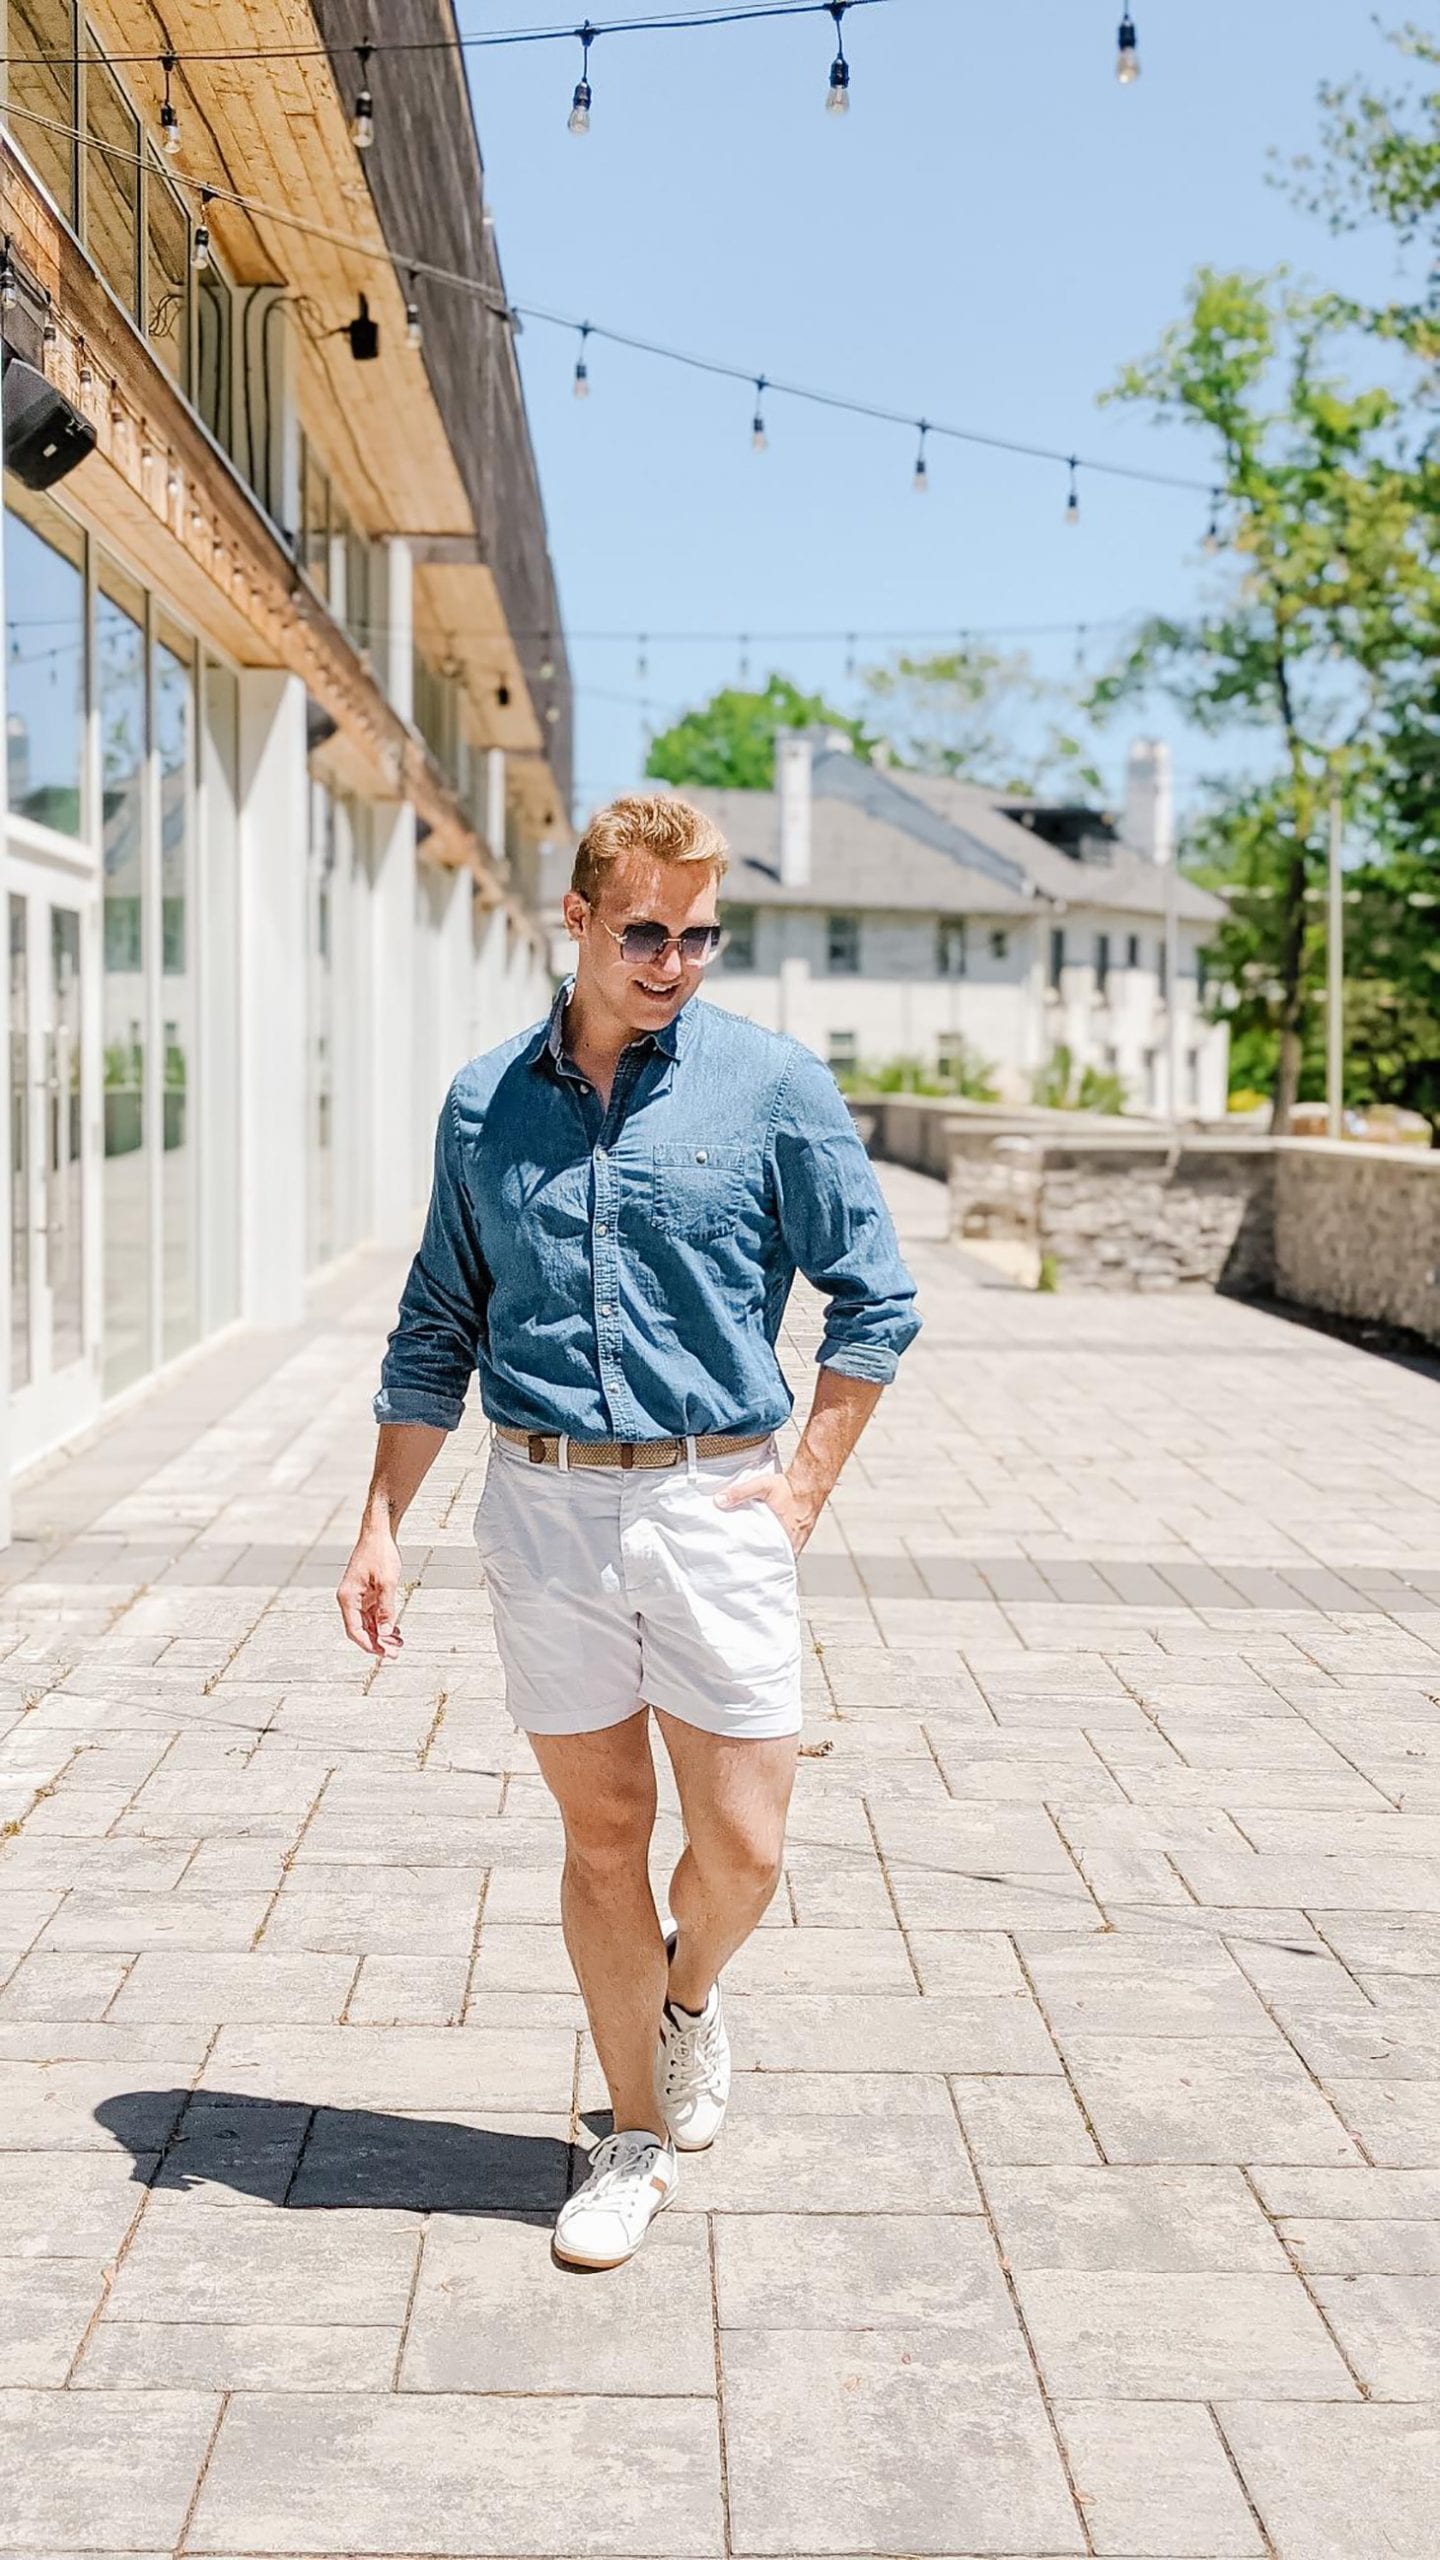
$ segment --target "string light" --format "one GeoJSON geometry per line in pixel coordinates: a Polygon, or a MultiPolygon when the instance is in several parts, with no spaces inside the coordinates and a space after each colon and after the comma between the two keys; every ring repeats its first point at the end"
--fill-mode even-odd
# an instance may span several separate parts
{"type": "Polygon", "coordinates": [[[109,424],[117,434],[123,431],[126,423],[124,407],[121,401],[117,380],[112,376],[110,389],[109,424]]]}
{"type": "Polygon", "coordinates": [[[77,368],[77,387],[82,399],[89,396],[94,386],[94,376],[83,336],[76,340],[77,368]]]}
{"type": "Polygon", "coordinates": [[[367,150],[373,146],[375,135],[373,97],[369,87],[369,65],[374,46],[367,42],[355,47],[359,69],[359,84],[349,129],[351,141],[357,150],[367,150]]]}
{"type": "Polygon", "coordinates": [[[581,324],[579,333],[580,343],[573,379],[573,392],[576,399],[584,399],[589,397],[589,382],[586,349],[589,333],[589,324],[581,324]]]}
{"type": "Polygon", "coordinates": [[[845,55],[843,37],[843,18],[851,0],[827,0],[829,12],[835,23],[837,52],[830,69],[826,111],[837,116],[849,113],[850,67],[845,55]]]}
{"type": "Polygon", "coordinates": [[[1068,526],[1078,526],[1080,518],[1080,509],[1078,485],[1078,460],[1073,455],[1069,460],[1069,485],[1064,520],[1068,526]]]}
{"type": "Polygon", "coordinates": [[[1130,7],[1126,4],[1118,32],[1118,50],[1116,64],[1116,78],[1122,86],[1132,85],[1139,78],[1141,69],[1137,46],[1137,35],[1130,7]]]}
{"type": "Polygon", "coordinates": [[[59,330],[54,314],[52,297],[48,290],[45,295],[45,308],[41,334],[42,350],[53,351],[58,344],[59,338],[59,330]]]}
{"type": "Polygon", "coordinates": [[[421,316],[416,298],[417,286],[416,270],[412,267],[409,272],[409,291],[405,306],[405,333],[407,346],[413,350],[421,348],[423,334],[421,316]]]}
{"type": "Polygon", "coordinates": [[[191,251],[191,266],[196,271],[203,271],[211,265],[211,241],[207,218],[209,205],[212,199],[212,191],[203,187],[200,196],[199,219],[193,237],[191,251]]]}
{"type": "Polygon", "coordinates": [[[913,485],[916,495],[928,495],[929,481],[926,447],[928,432],[928,422],[921,420],[918,427],[919,443],[914,473],[913,485]]]}
{"type": "Polygon", "coordinates": [[[19,299],[18,285],[7,238],[0,256],[0,312],[8,312],[14,309],[19,299]]]}
{"type": "Polygon", "coordinates": [[[592,91],[589,79],[589,54],[596,32],[588,18],[583,27],[577,31],[582,45],[582,71],[574,89],[571,109],[567,122],[568,131],[576,136],[589,133],[592,91]]]}
{"type": "Polygon", "coordinates": [[[551,633],[547,632],[544,636],[541,659],[539,663],[538,674],[541,681],[546,683],[553,682],[556,672],[551,633]]]}
{"type": "Polygon", "coordinates": [[[166,487],[167,499],[174,503],[181,495],[181,478],[173,453],[168,456],[166,487]]]}
{"type": "Polygon", "coordinates": [[[174,157],[181,149],[181,131],[179,115],[172,98],[171,83],[176,67],[176,56],[168,50],[162,59],[164,78],[164,95],[160,111],[161,146],[166,155],[174,157]]]}
{"type": "Polygon", "coordinates": [[[1219,510],[1222,492],[1217,488],[1211,492],[1211,513],[1202,546],[1206,553],[1212,555],[1218,552],[1221,546],[1219,522],[1219,510]]]}
{"type": "Polygon", "coordinates": [[[751,442],[753,450],[763,453],[767,448],[768,439],[763,410],[763,401],[767,383],[766,376],[755,378],[756,406],[752,422],[751,442]]]}

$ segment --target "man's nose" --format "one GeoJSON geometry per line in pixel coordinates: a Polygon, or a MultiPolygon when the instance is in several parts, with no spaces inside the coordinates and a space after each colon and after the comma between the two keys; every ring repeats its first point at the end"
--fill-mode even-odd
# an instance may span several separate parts
{"type": "Polygon", "coordinates": [[[661,968],[664,975],[669,978],[678,978],[683,972],[685,963],[677,943],[672,942],[661,957],[661,968]]]}

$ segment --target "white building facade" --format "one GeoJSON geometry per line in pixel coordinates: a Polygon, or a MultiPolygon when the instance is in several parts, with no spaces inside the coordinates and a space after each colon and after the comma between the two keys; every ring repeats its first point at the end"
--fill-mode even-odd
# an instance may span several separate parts
{"type": "Polygon", "coordinates": [[[734,855],[722,905],[731,940],[707,988],[712,999],[802,1040],[842,1074],[905,1059],[942,1073],[962,1059],[987,1068],[1001,1100],[1027,1102],[1063,1049],[1076,1087],[1085,1069],[1118,1078],[1134,1111],[1197,1118],[1224,1116],[1228,1033],[1207,1016],[1204,950],[1224,909],[1177,871],[1164,746],[1148,741],[1133,750],[1126,814],[1118,827],[1099,812],[1021,802],[958,783],[860,765],[840,742],[799,732],[777,740],[777,792],[690,792],[724,827],[734,855]]]}

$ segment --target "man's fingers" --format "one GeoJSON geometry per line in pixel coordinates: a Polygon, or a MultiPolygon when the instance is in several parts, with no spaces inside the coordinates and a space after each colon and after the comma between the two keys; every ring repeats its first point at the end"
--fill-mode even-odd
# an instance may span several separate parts
{"type": "Polygon", "coordinates": [[[772,1474],[755,1476],[735,1483],[721,1490],[715,1497],[718,1507],[729,1508],[757,1500],[773,1501],[775,1490],[785,1480],[781,1476],[772,1474]]]}
{"type": "Polygon", "coordinates": [[[366,1620],[366,1610],[360,1593],[350,1584],[342,1582],[336,1595],[347,1637],[365,1651],[374,1653],[378,1648],[366,1620]]]}

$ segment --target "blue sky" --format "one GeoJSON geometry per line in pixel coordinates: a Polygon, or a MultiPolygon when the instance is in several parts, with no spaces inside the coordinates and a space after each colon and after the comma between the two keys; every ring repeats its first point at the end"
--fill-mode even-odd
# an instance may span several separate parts
{"type": "MultiPolygon", "coordinates": [[[[1135,0],[1143,76],[1130,90],[1114,82],[1115,0],[893,0],[849,18],[853,111],[843,120],[822,112],[833,34],[827,17],[601,40],[592,53],[593,125],[583,140],[565,130],[579,47],[542,45],[471,55],[471,82],[511,296],[804,383],[1028,441],[1207,477],[1204,447],[1095,397],[1174,317],[1196,264],[1292,267],[1365,287],[1391,281],[1392,249],[1378,237],[1333,241],[1266,182],[1267,155],[1314,144],[1316,84],[1362,69],[1393,81],[1399,65],[1356,0],[1135,0]]],[[[769,451],[750,450],[751,391],[591,342],[589,400],[573,399],[574,336],[530,323],[519,346],[577,685],[577,797],[582,810],[636,780],[646,732],[739,674],[738,640],[649,641],[642,677],[635,643],[587,637],[602,632],[900,632],[937,647],[965,628],[1067,625],[1025,644],[1042,672],[1074,666],[1074,624],[1091,625],[1087,662],[1100,664],[1114,618],[1187,606],[1205,581],[1203,498],[1083,477],[1081,525],[1065,526],[1063,469],[935,442],[926,499],[912,492],[915,434],[768,398],[769,451]]],[[[755,681],[774,666],[845,704],[847,642],[755,639],[748,652],[755,681]]],[[[547,22],[541,9],[470,0],[465,28],[547,22]]],[[[1213,746],[1177,738],[1181,787],[1217,762],[1213,746]]],[[[1118,778],[1125,733],[1106,749],[1118,778]]],[[[860,640],[861,663],[888,644],[860,640]]]]}

